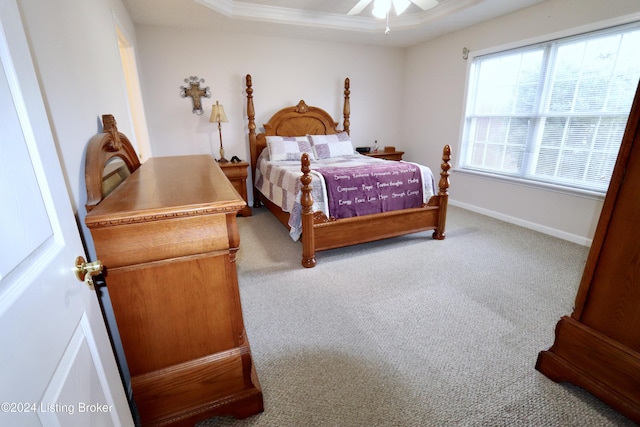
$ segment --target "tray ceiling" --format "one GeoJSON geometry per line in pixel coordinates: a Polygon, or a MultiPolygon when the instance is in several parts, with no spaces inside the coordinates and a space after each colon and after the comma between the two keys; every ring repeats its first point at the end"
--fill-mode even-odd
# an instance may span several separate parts
{"type": "Polygon", "coordinates": [[[401,47],[407,47],[450,32],[456,31],[471,25],[541,3],[546,0],[440,0],[438,6],[425,12],[413,4],[399,17],[392,12],[389,18],[390,34],[385,35],[386,20],[375,19],[371,14],[371,4],[356,16],[346,16],[348,12],[359,0],[143,0],[122,0],[135,24],[193,28],[310,39],[339,42],[401,47]]]}

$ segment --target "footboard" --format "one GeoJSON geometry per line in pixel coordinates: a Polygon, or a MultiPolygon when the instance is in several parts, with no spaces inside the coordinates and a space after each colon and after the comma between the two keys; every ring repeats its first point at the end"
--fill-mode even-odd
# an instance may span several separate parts
{"type": "Polygon", "coordinates": [[[434,229],[433,238],[440,240],[445,239],[445,229],[448,200],[449,174],[451,153],[450,146],[446,145],[443,151],[438,193],[420,208],[414,208],[356,217],[334,220],[313,212],[313,202],[310,169],[310,160],[307,154],[303,154],[301,159],[302,183],[301,195],[302,217],[302,265],[307,268],[315,267],[316,263],[315,252],[330,249],[394,237],[426,230],[434,229]]]}

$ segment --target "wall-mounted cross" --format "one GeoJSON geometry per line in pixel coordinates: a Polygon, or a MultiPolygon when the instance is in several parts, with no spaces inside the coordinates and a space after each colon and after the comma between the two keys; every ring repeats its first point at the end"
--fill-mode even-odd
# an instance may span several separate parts
{"type": "Polygon", "coordinates": [[[211,95],[210,90],[208,86],[204,88],[200,88],[200,83],[204,83],[205,79],[200,79],[196,76],[192,76],[184,79],[184,83],[189,83],[189,87],[182,86],[180,87],[181,91],[180,94],[182,98],[191,97],[192,99],[192,103],[193,107],[192,112],[199,115],[203,114],[203,111],[201,101],[201,97],[209,98],[211,95]]]}

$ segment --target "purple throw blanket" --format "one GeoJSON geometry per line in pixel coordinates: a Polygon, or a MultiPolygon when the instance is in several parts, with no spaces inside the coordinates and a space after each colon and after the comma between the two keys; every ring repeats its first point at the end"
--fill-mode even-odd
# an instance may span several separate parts
{"type": "Polygon", "coordinates": [[[380,164],[356,166],[347,169],[338,167],[317,167],[313,169],[322,174],[326,182],[329,212],[330,216],[337,219],[423,206],[422,178],[420,168],[410,163],[398,162],[386,162],[380,164]]]}

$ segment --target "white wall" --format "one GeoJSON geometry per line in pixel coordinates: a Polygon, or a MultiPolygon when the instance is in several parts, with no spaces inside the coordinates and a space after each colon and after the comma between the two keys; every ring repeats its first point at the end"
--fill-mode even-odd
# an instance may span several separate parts
{"type": "MultiPolygon", "coordinates": [[[[134,36],[133,25],[120,0],[19,0],[21,13],[55,142],[72,204],[91,259],[96,258],[90,233],[84,224],[86,196],[84,169],[86,145],[95,134],[102,131],[101,118],[102,114],[112,114],[116,117],[120,131],[131,137],[133,133],[115,29],[116,24],[133,40],[134,36]]],[[[125,377],[127,372],[123,354],[109,305],[106,289],[102,289],[101,295],[125,377]]]]}
{"type": "Polygon", "coordinates": [[[116,23],[128,34],[134,34],[133,25],[120,0],[20,0],[24,22],[46,107],[67,183],[71,201],[82,225],[82,233],[88,244],[89,252],[94,255],[90,234],[84,225],[86,194],[84,171],[85,148],[90,138],[101,131],[101,115],[113,113],[118,122],[118,129],[127,135],[133,135],[115,29],[116,23]]]}
{"type": "Polygon", "coordinates": [[[213,154],[218,157],[219,138],[216,124],[208,122],[212,104],[217,100],[224,106],[229,122],[221,124],[226,158],[236,155],[244,160],[248,159],[248,137],[246,109],[245,74],[252,74],[257,125],[261,126],[279,109],[296,104],[303,98],[307,104],[325,109],[342,125],[342,112],[344,79],[349,76],[351,83],[351,134],[354,145],[372,145],[375,138],[382,144],[396,143],[402,124],[401,113],[403,106],[402,80],[404,69],[404,53],[403,49],[350,45],[294,39],[146,26],[137,26],[137,35],[142,88],[146,109],[153,154],[157,156],[196,154],[213,154]],[[203,101],[205,112],[200,116],[191,113],[191,99],[178,96],[185,78],[193,75],[206,79],[202,86],[210,86],[212,97],[203,101]]]}
{"type": "MultiPolygon", "coordinates": [[[[437,170],[443,144],[451,144],[455,161],[460,150],[460,141],[468,63],[462,59],[462,50],[464,46],[474,52],[535,40],[562,33],[569,29],[588,30],[595,23],[608,23],[621,22],[619,18],[633,14],[636,20],[640,18],[640,2],[627,0],[550,0],[535,6],[424,43],[407,50],[406,61],[404,97],[403,101],[406,114],[403,133],[408,159],[424,163],[437,170]]],[[[454,172],[451,177],[450,199],[451,203],[587,245],[593,236],[602,205],[602,198],[572,195],[454,172]]]]}

